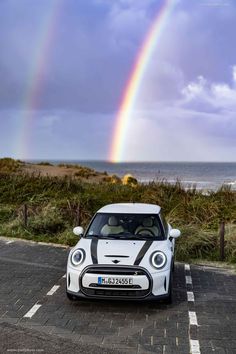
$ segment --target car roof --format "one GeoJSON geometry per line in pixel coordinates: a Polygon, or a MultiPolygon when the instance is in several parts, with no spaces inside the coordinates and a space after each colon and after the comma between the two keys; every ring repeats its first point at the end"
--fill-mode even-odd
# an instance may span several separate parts
{"type": "Polygon", "coordinates": [[[161,209],[160,206],[152,204],[140,203],[119,203],[115,204],[110,204],[103,207],[96,212],[99,213],[118,213],[137,214],[159,214],[161,209]]]}

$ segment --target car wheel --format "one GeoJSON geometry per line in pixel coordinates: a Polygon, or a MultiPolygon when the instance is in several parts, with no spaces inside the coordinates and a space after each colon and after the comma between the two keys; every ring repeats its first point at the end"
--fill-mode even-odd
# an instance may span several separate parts
{"type": "Polygon", "coordinates": [[[176,271],[175,270],[175,263],[173,258],[172,265],[172,272],[176,271]]]}
{"type": "Polygon", "coordinates": [[[77,298],[73,295],[67,292],[66,291],[67,298],[71,301],[75,301],[76,299],[77,298]]]}
{"type": "Polygon", "coordinates": [[[170,276],[169,283],[169,287],[168,294],[165,300],[165,303],[170,304],[172,303],[173,297],[173,276],[171,271],[170,276]]]}

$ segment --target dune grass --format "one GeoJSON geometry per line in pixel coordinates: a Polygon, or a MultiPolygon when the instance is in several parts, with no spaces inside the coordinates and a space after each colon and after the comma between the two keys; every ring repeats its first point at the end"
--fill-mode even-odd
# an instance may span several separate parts
{"type": "Polygon", "coordinates": [[[10,173],[18,171],[22,165],[22,162],[19,160],[15,160],[11,158],[5,157],[7,158],[4,158],[0,159],[0,171],[3,173],[10,173]]]}
{"type": "Polygon", "coordinates": [[[75,225],[79,224],[85,227],[94,213],[103,205],[118,202],[137,202],[152,203],[161,205],[168,220],[173,227],[180,228],[183,236],[177,241],[177,259],[183,261],[195,258],[218,260],[219,256],[219,225],[222,220],[226,221],[225,249],[226,261],[236,263],[236,193],[229,188],[223,187],[217,191],[205,195],[195,189],[185,190],[178,181],[173,185],[162,181],[145,184],[125,184],[115,183],[108,179],[98,183],[87,183],[71,177],[47,177],[9,173],[5,171],[0,174],[0,235],[30,239],[38,241],[61,243],[72,246],[78,241],[77,237],[73,235],[72,229],[75,225]],[[24,222],[24,204],[27,204],[27,226],[24,222]]]}

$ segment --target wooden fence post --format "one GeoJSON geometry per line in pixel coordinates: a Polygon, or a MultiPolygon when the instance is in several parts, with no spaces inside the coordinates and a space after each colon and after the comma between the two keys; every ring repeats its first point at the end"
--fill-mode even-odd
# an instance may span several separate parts
{"type": "Polygon", "coordinates": [[[220,261],[223,261],[225,257],[224,246],[225,248],[225,223],[223,220],[220,225],[220,261]]]}
{"type": "Polygon", "coordinates": [[[27,204],[24,204],[23,211],[24,225],[26,228],[28,225],[28,211],[27,204]]]}

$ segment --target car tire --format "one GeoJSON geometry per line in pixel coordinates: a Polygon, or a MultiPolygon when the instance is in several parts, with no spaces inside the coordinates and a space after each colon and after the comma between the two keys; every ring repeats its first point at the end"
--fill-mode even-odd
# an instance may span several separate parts
{"type": "Polygon", "coordinates": [[[176,271],[175,270],[175,263],[173,258],[172,265],[172,272],[176,271]]]}
{"type": "Polygon", "coordinates": [[[165,303],[168,304],[172,304],[173,298],[173,276],[171,271],[170,275],[169,284],[168,294],[165,300],[165,303]]]}

